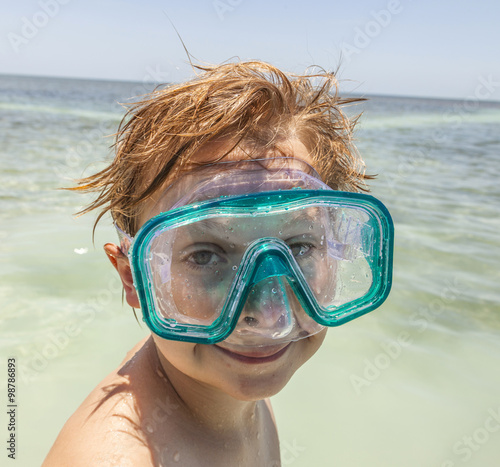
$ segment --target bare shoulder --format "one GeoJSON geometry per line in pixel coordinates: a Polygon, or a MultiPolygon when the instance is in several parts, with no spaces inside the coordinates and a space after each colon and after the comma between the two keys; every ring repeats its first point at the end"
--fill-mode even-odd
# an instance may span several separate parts
{"type": "Polygon", "coordinates": [[[44,462],[43,467],[70,465],[76,467],[94,465],[98,466],[147,467],[154,465],[154,459],[141,425],[141,409],[136,396],[147,386],[148,374],[146,363],[147,344],[142,341],[128,356],[121,366],[102,381],[90,394],[66,423],[44,462]]]}

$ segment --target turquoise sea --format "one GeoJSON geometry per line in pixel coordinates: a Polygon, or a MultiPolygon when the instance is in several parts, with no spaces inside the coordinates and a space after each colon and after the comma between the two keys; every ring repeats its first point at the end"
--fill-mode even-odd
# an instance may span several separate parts
{"type": "MultiPolygon", "coordinates": [[[[480,103],[472,98],[460,101],[375,96],[353,110],[364,112],[356,137],[359,150],[365,158],[368,173],[379,175],[371,185],[372,193],[386,203],[394,218],[396,234],[393,290],[387,302],[375,312],[330,331],[323,348],[273,401],[282,443],[282,464],[297,467],[450,467],[455,466],[498,467],[500,457],[500,103],[480,103]]],[[[39,466],[64,423],[99,380],[116,367],[129,349],[148,332],[121,301],[121,287],[101,247],[117,238],[107,218],[100,223],[93,246],[91,231],[95,215],[73,216],[89,199],[57,188],[72,185],[72,180],[101,168],[110,155],[111,138],[124,112],[118,103],[151,90],[151,86],[139,83],[0,76],[0,295],[2,408],[0,418],[1,438],[7,440],[7,358],[16,359],[16,466],[39,466]]],[[[0,464],[10,466],[4,446],[0,464]]]]}

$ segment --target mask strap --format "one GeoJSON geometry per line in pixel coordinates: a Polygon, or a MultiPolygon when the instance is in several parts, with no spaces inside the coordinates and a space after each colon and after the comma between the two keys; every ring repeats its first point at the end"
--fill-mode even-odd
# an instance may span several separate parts
{"type": "Polygon", "coordinates": [[[117,231],[120,243],[120,248],[122,252],[127,256],[131,245],[133,241],[133,237],[130,236],[125,232],[115,223],[114,222],[114,226],[117,231]]]}

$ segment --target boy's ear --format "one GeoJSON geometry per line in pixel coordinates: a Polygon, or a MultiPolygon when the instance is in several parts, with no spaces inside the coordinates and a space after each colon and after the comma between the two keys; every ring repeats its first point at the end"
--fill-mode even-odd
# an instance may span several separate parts
{"type": "Polygon", "coordinates": [[[140,308],[139,300],[133,283],[133,279],[128,258],[117,245],[108,242],[104,247],[105,252],[111,262],[117,271],[121,279],[125,292],[127,303],[134,308],[140,308]]]}

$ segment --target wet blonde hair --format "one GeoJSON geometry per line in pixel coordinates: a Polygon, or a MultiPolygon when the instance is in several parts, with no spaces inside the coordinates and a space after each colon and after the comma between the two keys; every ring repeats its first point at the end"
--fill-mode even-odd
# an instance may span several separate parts
{"type": "Polygon", "coordinates": [[[334,189],[348,191],[366,190],[364,180],[371,177],[364,174],[364,165],[355,148],[352,137],[357,118],[349,119],[340,108],[344,105],[362,100],[351,98],[343,99],[338,94],[338,84],[334,74],[323,70],[305,75],[286,74],[270,64],[259,61],[249,61],[212,66],[194,66],[202,72],[189,81],[160,88],[129,106],[116,134],[115,157],[109,166],[94,175],[81,179],[73,190],[97,193],[97,197],[81,214],[101,207],[96,224],[108,210],[119,227],[133,236],[138,229],[141,206],[169,180],[192,163],[190,159],[194,153],[208,143],[220,141],[231,141],[231,147],[220,159],[237,147],[251,148],[249,155],[262,153],[283,155],[283,144],[296,138],[305,145],[322,180],[334,189]]]}

